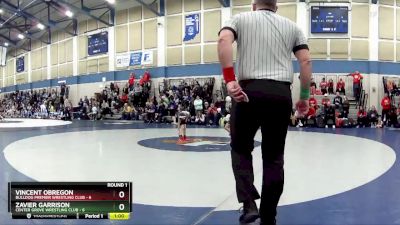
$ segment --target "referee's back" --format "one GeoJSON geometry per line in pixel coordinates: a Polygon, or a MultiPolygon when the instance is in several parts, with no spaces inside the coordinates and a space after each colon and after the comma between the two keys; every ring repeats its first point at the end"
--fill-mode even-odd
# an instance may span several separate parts
{"type": "Polygon", "coordinates": [[[270,10],[269,9],[242,13],[235,15],[232,19],[228,21],[222,29],[228,29],[232,31],[237,42],[237,56],[238,80],[251,79],[269,79],[287,82],[293,82],[293,68],[292,64],[291,53],[301,49],[307,48],[307,40],[299,27],[293,22],[288,19],[281,16],[270,10]]]}

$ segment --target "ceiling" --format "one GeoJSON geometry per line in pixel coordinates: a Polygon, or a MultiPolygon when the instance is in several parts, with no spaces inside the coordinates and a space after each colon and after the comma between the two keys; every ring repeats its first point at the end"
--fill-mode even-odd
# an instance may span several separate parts
{"type": "Polygon", "coordinates": [[[94,19],[108,26],[113,26],[113,20],[109,19],[115,15],[115,11],[129,8],[143,4],[147,7],[158,5],[158,0],[115,0],[115,4],[111,4],[104,0],[0,0],[0,45],[8,45],[8,49],[23,49],[29,52],[32,40],[39,40],[47,44],[51,44],[51,32],[63,29],[72,35],[76,35],[77,29],[77,25],[80,21],[88,19],[94,19]],[[66,15],[68,9],[74,14],[71,18],[66,15]]]}

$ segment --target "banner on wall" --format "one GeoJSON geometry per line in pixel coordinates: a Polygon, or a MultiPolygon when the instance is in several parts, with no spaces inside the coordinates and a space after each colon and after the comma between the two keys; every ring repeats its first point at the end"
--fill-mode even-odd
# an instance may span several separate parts
{"type": "Polygon", "coordinates": [[[185,20],[185,36],[183,40],[184,41],[188,41],[192,40],[199,34],[200,30],[200,14],[198,13],[196,14],[192,14],[186,15],[185,20]]]}
{"type": "Polygon", "coordinates": [[[22,56],[16,59],[16,72],[19,73],[24,71],[25,69],[24,64],[25,60],[24,62],[24,56],[22,56]]]}
{"type": "Polygon", "coordinates": [[[136,66],[153,64],[153,51],[142,51],[140,52],[136,52],[127,54],[117,55],[116,58],[116,67],[121,67],[136,66]]]}
{"type": "Polygon", "coordinates": [[[130,54],[124,54],[122,55],[117,55],[116,58],[116,67],[128,67],[130,63],[130,54]]]}

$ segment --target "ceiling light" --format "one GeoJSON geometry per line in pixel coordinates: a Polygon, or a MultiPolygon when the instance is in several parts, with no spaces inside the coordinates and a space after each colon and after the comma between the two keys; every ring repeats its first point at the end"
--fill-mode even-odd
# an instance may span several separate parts
{"type": "Polygon", "coordinates": [[[117,0],[105,0],[110,4],[115,4],[115,1],[117,0]]]}
{"type": "Polygon", "coordinates": [[[6,46],[9,46],[9,44],[10,43],[6,42],[5,41],[4,46],[8,47],[6,46]]]}
{"type": "Polygon", "coordinates": [[[37,24],[37,28],[41,29],[39,30],[44,30],[45,28],[45,26],[43,24],[39,23],[37,24]]]}
{"type": "Polygon", "coordinates": [[[2,9],[0,9],[0,14],[3,14],[4,12],[4,10],[2,9]]]}
{"type": "Polygon", "coordinates": [[[18,34],[18,38],[22,40],[23,39],[26,37],[22,34],[18,34]]]}
{"type": "Polygon", "coordinates": [[[67,17],[72,18],[73,17],[73,13],[69,10],[68,9],[65,13],[65,14],[67,17]]]}

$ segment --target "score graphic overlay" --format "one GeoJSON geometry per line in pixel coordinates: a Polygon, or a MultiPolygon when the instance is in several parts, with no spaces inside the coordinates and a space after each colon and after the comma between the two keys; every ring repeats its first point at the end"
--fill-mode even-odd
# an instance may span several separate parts
{"type": "Polygon", "coordinates": [[[11,214],[13,219],[101,219],[126,220],[130,218],[132,199],[132,182],[77,182],[73,183],[65,182],[42,182],[37,183],[33,182],[10,182],[8,185],[8,195],[9,201],[8,210],[11,214]]]}
{"type": "Polygon", "coordinates": [[[348,7],[344,6],[311,6],[311,33],[348,33],[348,7]]]}

